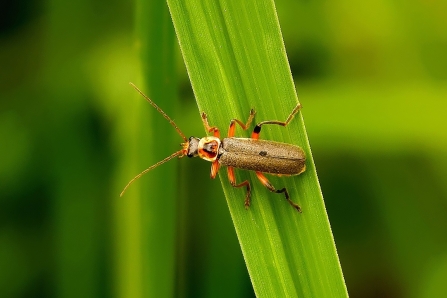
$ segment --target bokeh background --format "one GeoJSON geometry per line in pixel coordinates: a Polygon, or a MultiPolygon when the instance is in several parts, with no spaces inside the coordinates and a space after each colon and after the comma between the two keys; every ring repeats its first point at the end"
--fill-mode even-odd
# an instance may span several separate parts
{"type": "MultiPolygon", "coordinates": [[[[447,34],[447,3],[443,1],[303,1],[277,0],[276,4],[291,67],[303,108],[303,114],[348,290],[352,297],[447,297],[447,34]]],[[[122,136],[134,129],[130,109],[138,99],[127,83],[140,77],[141,68],[135,42],[135,3],[115,0],[48,1],[22,0],[1,3],[0,16],[0,297],[140,297],[145,295],[137,290],[124,295],[119,285],[134,278],[133,273],[119,271],[123,259],[121,207],[126,204],[125,197],[119,202],[118,193],[130,177],[122,174],[126,141],[122,136]]],[[[219,181],[209,181],[209,164],[199,160],[182,160],[177,163],[180,175],[172,179],[178,186],[175,295],[183,297],[249,297],[253,294],[219,181]]],[[[178,79],[176,90],[181,102],[175,119],[186,134],[203,135],[203,128],[181,56],[177,49],[176,60],[178,79]]],[[[151,109],[142,103],[138,108],[151,109]]]]}

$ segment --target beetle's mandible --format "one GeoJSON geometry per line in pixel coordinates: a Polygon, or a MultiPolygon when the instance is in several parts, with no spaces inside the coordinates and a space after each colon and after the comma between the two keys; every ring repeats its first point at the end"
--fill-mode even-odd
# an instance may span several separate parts
{"type": "Polygon", "coordinates": [[[248,179],[238,184],[235,179],[234,168],[255,171],[258,178],[269,191],[277,193],[283,193],[290,205],[301,213],[301,208],[290,199],[287,189],[283,188],[278,190],[269,182],[264,173],[276,175],[298,175],[305,171],[305,153],[300,147],[295,145],[259,139],[262,125],[273,124],[286,127],[301,107],[299,103],[284,122],[275,120],[261,122],[256,125],[250,138],[234,138],[236,123],[244,130],[248,129],[256,112],[252,109],[246,124],[236,118],[231,120],[227,138],[220,139],[220,132],[217,127],[209,125],[206,113],[202,113],[202,121],[207,132],[213,133],[213,136],[208,136],[201,138],[191,137],[187,139],[171,118],[149,98],[138,89],[134,84],[130,83],[164,118],[168,120],[185,142],[181,144],[182,149],[148,168],[132,179],[120,194],[121,197],[128,187],[137,179],[149,171],[175,157],[199,157],[212,163],[210,176],[214,180],[221,166],[226,166],[229,180],[233,187],[246,187],[245,208],[250,207],[251,187],[248,179]]]}

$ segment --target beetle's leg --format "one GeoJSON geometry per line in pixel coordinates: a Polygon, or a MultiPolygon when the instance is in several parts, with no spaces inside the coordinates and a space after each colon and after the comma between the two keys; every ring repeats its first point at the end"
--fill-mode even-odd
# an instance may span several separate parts
{"type": "Polygon", "coordinates": [[[236,184],[234,172],[234,168],[229,166],[227,168],[228,173],[228,177],[231,185],[236,188],[246,186],[247,194],[246,192],[246,197],[244,203],[246,209],[248,209],[250,205],[251,189],[250,184],[248,180],[246,180],[239,184],[236,184]]]}
{"type": "Polygon", "coordinates": [[[259,139],[259,135],[261,130],[261,126],[265,124],[274,124],[286,127],[295,115],[301,108],[301,104],[298,104],[292,111],[288,117],[285,122],[280,121],[276,120],[266,121],[261,122],[256,125],[252,134],[251,138],[255,139],[259,139]]]}
{"type": "Polygon", "coordinates": [[[250,109],[250,114],[246,124],[237,119],[233,119],[230,121],[230,125],[228,133],[228,137],[233,137],[235,133],[236,123],[238,123],[241,127],[243,130],[247,130],[251,123],[256,113],[254,109],[250,109]]]}
{"type": "Polygon", "coordinates": [[[213,132],[214,137],[220,138],[220,134],[219,129],[215,126],[211,127],[208,122],[207,116],[205,112],[203,112],[202,115],[202,119],[204,127],[207,132],[213,132]]]}
{"type": "Polygon", "coordinates": [[[299,212],[301,212],[301,210],[300,206],[291,201],[288,193],[285,187],[279,190],[276,190],[274,187],[264,175],[262,172],[256,172],[256,174],[258,178],[265,187],[272,192],[279,193],[284,193],[286,199],[292,207],[293,207],[299,212]]]}
{"type": "Polygon", "coordinates": [[[218,161],[217,160],[213,162],[211,166],[211,173],[210,175],[211,179],[214,179],[216,176],[218,172],[220,165],[218,161]]]}

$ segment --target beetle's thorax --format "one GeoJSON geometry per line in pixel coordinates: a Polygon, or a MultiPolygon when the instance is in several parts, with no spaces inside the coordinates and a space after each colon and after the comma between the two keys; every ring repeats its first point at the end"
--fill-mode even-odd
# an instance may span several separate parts
{"type": "Polygon", "coordinates": [[[218,157],[219,149],[221,145],[221,141],[218,137],[208,136],[202,138],[190,137],[188,142],[187,155],[189,157],[193,157],[198,156],[203,159],[212,162],[216,161],[218,157]]]}

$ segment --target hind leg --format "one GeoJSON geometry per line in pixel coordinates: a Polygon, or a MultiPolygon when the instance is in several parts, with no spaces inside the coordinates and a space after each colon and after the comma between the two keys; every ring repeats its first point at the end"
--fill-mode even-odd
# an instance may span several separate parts
{"type": "Polygon", "coordinates": [[[270,182],[264,175],[262,172],[256,172],[256,174],[258,178],[265,187],[272,192],[279,193],[284,193],[286,199],[292,207],[294,207],[298,212],[302,212],[300,206],[291,201],[288,193],[286,188],[283,188],[279,190],[275,189],[275,188],[270,182]]]}

